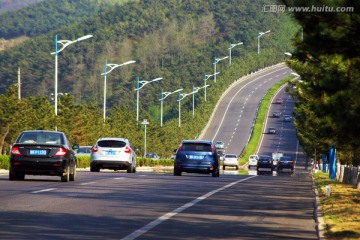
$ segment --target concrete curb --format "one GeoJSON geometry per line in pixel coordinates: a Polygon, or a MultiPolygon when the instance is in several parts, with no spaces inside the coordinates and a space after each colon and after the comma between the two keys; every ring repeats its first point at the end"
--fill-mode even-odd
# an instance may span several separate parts
{"type": "Polygon", "coordinates": [[[318,191],[314,183],[314,178],[312,174],[311,173],[313,183],[313,187],[315,195],[314,212],[314,217],[316,225],[316,229],[317,235],[319,240],[324,239],[325,239],[324,232],[325,232],[324,229],[325,224],[324,221],[322,214],[322,210],[320,200],[320,196],[318,191]]]}

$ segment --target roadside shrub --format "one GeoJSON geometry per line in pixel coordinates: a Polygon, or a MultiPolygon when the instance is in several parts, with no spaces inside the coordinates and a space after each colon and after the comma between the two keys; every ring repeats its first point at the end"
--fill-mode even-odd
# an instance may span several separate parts
{"type": "Polygon", "coordinates": [[[0,155],[0,169],[4,169],[8,170],[9,168],[9,156],[7,155],[0,155]]]}

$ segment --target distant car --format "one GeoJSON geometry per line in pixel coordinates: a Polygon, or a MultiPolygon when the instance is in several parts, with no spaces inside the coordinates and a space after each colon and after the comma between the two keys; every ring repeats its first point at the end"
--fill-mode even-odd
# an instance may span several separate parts
{"type": "Polygon", "coordinates": [[[257,163],[257,171],[261,170],[259,169],[265,169],[263,168],[270,169],[272,172],[273,170],[273,160],[271,156],[265,155],[260,155],[258,160],[257,163]]]}
{"type": "Polygon", "coordinates": [[[270,134],[276,134],[276,129],[273,127],[269,127],[267,133],[270,134]]]}
{"type": "Polygon", "coordinates": [[[281,156],[277,164],[277,171],[279,172],[283,172],[284,169],[287,169],[291,171],[292,172],[294,172],[294,168],[295,162],[290,156],[281,156]]]}
{"type": "Polygon", "coordinates": [[[227,166],[234,167],[235,167],[237,171],[239,168],[238,162],[238,158],[236,154],[225,154],[224,160],[223,163],[223,169],[224,171],[227,166]]]}
{"type": "Polygon", "coordinates": [[[76,151],[76,156],[90,156],[92,151],[92,146],[79,146],[78,150],[77,148],[76,151]]]}
{"type": "Polygon", "coordinates": [[[283,117],[283,121],[286,122],[291,122],[291,116],[289,115],[284,115],[283,117]]]}
{"type": "Polygon", "coordinates": [[[148,158],[152,159],[153,160],[158,160],[161,158],[155,153],[147,153],[145,157],[148,158]]]}
{"type": "Polygon", "coordinates": [[[258,157],[259,159],[258,155],[250,155],[248,160],[249,168],[254,167],[258,166],[257,165],[258,157]]]}
{"type": "Polygon", "coordinates": [[[281,116],[281,112],[279,111],[274,111],[273,114],[273,118],[279,118],[281,116]]]}
{"type": "Polygon", "coordinates": [[[76,159],[74,150],[77,146],[70,147],[70,144],[66,136],[63,132],[39,130],[35,130],[31,131],[25,131],[20,133],[12,147],[10,155],[10,161],[9,180],[24,180],[26,175],[39,175],[60,176],[62,182],[75,181],[76,175],[76,159]]]}
{"type": "Polygon", "coordinates": [[[181,176],[182,172],[193,173],[198,173],[207,174],[211,173],[213,177],[219,177],[219,156],[212,141],[206,140],[183,140],[175,151],[176,155],[174,162],[174,176],[181,176]]]}
{"type": "Polygon", "coordinates": [[[277,98],[275,101],[276,104],[282,104],[283,103],[283,99],[281,98],[277,98]]]}
{"type": "Polygon", "coordinates": [[[218,149],[223,149],[224,147],[224,143],[221,141],[217,141],[215,144],[215,148],[218,149]]]}
{"type": "Polygon", "coordinates": [[[92,152],[90,158],[90,172],[98,172],[102,169],[123,170],[127,170],[127,173],[136,173],[136,153],[131,147],[129,140],[125,138],[113,138],[102,138],[98,139],[95,145],[92,149],[92,152]]]}
{"type": "Polygon", "coordinates": [[[219,153],[220,159],[220,161],[224,161],[225,155],[225,153],[221,153],[223,152],[219,153]]]}

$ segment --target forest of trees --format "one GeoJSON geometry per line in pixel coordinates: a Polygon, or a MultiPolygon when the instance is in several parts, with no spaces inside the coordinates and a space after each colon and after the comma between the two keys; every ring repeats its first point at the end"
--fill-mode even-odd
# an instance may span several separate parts
{"type": "MultiPolygon", "coordinates": [[[[359,137],[360,129],[360,45],[358,34],[360,27],[360,2],[342,0],[340,1],[326,1],[327,7],[353,7],[354,12],[314,12],[310,13],[302,12],[293,13],[293,17],[302,27],[304,33],[295,39],[296,50],[287,64],[301,76],[301,81],[297,83],[296,90],[294,95],[297,100],[295,110],[295,125],[300,143],[308,154],[317,158],[323,153],[328,153],[329,147],[336,147],[338,160],[343,164],[352,164],[356,166],[360,164],[360,141],[359,137]]],[[[288,1],[282,1],[289,6],[313,6],[300,0],[288,1]]],[[[322,2],[317,5],[322,7],[322,2]]]]}
{"type": "Polygon", "coordinates": [[[227,86],[241,76],[255,70],[284,60],[284,51],[292,51],[291,37],[300,29],[285,13],[263,13],[262,5],[249,0],[214,1],[188,0],[184,1],[170,0],[165,1],[130,1],[121,5],[116,4],[109,8],[104,7],[99,13],[72,24],[52,30],[30,39],[10,49],[0,52],[0,92],[0,137],[2,152],[7,151],[19,132],[26,129],[57,129],[66,133],[71,141],[84,145],[92,145],[99,136],[121,136],[128,137],[133,145],[143,149],[143,127],[136,123],[136,100],[135,95],[136,79],[150,80],[161,76],[164,80],[146,86],[140,93],[140,120],[146,118],[151,122],[148,126],[148,150],[157,152],[163,156],[169,156],[183,138],[194,138],[200,134],[218,99],[227,86]],[[189,98],[182,101],[182,120],[181,129],[177,124],[178,119],[177,99],[175,95],[167,98],[164,104],[164,126],[160,128],[160,90],[169,91],[184,88],[183,94],[190,92],[193,86],[198,87],[203,86],[203,73],[212,74],[214,57],[222,57],[229,54],[229,43],[243,42],[244,44],[232,50],[232,64],[225,60],[217,64],[217,71],[221,72],[215,84],[210,78],[206,102],[201,92],[196,95],[196,115],[190,114],[191,104],[189,98]],[[73,40],[91,33],[93,38],[72,45],[59,54],[58,60],[59,82],[59,97],[58,116],[54,115],[52,95],[54,91],[54,51],[54,38],[73,40]],[[136,59],[136,63],[115,70],[107,76],[107,117],[105,125],[102,117],[104,77],[100,74],[104,71],[104,63],[106,59],[111,63],[119,64],[136,59]],[[257,32],[271,30],[271,34],[261,37],[261,55],[257,54],[257,32]],[[18,66],[21,70],[21,83],[22,99],[18,100],[16,87],[18,66]]]}

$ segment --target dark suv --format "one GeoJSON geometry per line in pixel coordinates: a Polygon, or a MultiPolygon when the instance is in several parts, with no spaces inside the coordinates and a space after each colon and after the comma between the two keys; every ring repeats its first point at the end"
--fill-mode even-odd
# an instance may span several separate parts
{"type": "Polygon", "coordinates": [[[176,154],[174,162],[174,176],[181,176],[182,172],[193,173],[200,173],[207,174],[211,173],[213,177],[219,177],[219,156],[216,151],[215,147],[212,141],[204,140],[183,140],[179,146],[177,150],[175,150],[176,154]]]}
{"type": "Polygon", "coordinates": [[[34,130],[32,131],[25,131],[20,134],[12,146],[10,157],[10,161],[9,180],[24,180],[25,174],[32,175],[43,175],[60,176],[62,182],[74,181],[76,177],[76,158],[74,149],[78,148],[78,144],[71,147],[67,138],[63,132],[38,130],[34,130]]]}

